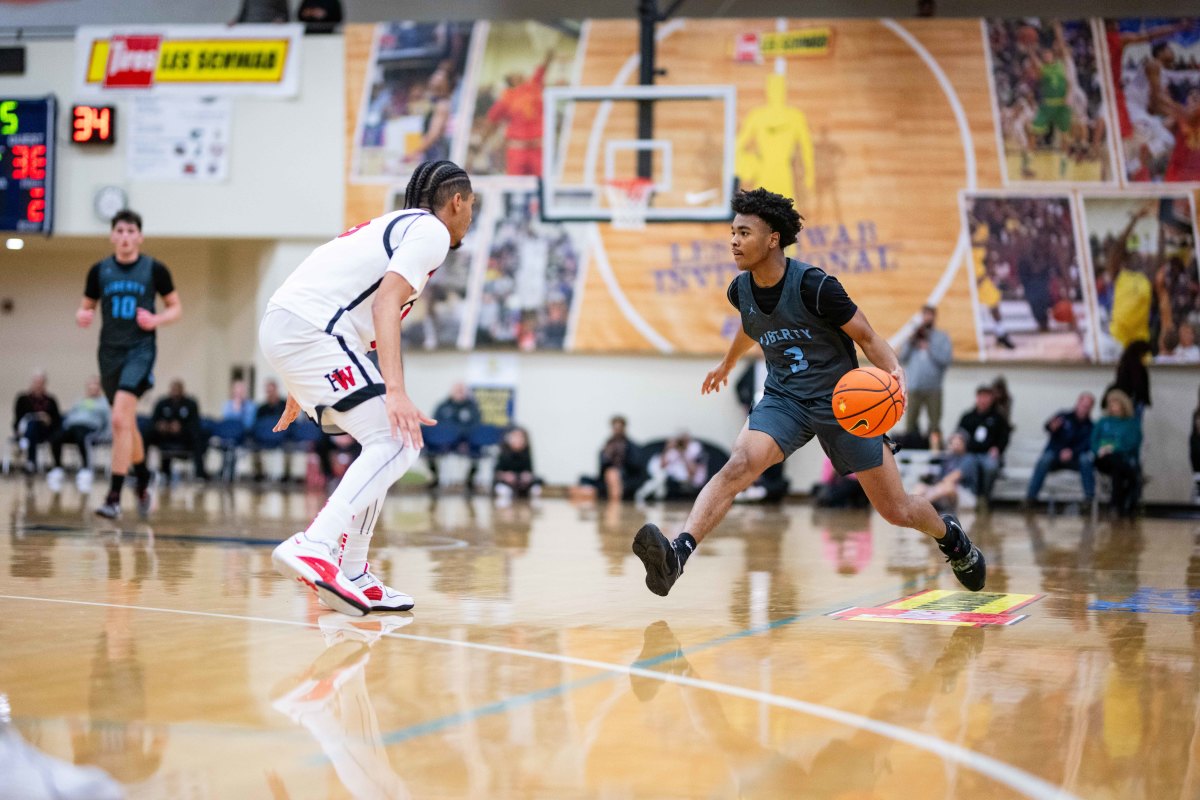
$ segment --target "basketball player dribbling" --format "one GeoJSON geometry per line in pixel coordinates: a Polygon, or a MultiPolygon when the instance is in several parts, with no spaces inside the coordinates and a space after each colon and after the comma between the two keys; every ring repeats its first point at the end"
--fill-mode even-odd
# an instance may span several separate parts
{"type": "Polygon", "coordinates": [[[112,443],[110,488],[103,503],[94,513],[112,520],[121,516],[120,496],[128,473],[133,471],[139,512],[144,518],[150,511],[153,501],[151,493],[151,474],[145,464],[145,445],[136,423],[136,407],[139,398],[154,385],[153,369],[156,357],[156,328],[179,321],[182,314],[182,305],[169,271],[160,261],[140,252],[143,241],[141,215],[124,208],[111,221],[110,241],[113,246],[113,254],[94,265],[88,272],[84,293],[76,313],[77,324],[84,329],[91,325],[99,305],[102,318],[98,354],[101,384],[112,409],[112,443]],[[156,296],[163,296],[164,309],[156,312],[156,296]]]}
{"type": "Polygon", "coordinates": [[[404,611],[413,607],[414,599],[383,584],[369,569],[366,555],[386,490],[412,466],[423,446],[421,426],[435,424],[407,397],[401,353],[401,322],[449,251],[459,247],[472,221],[474,197],[468,173],[450,161],[422,162],[408,183],[403,208],[356,226],[315,250],[271,297],[260,330],[260,345],[268,361],[288,388],[287,404],[275,430],[286,429],[302,409],[326,431],[338,430],[352,435],[363,447],[310,527],[278,545],[272,555],[277,570],[312,587],[326,606],[355,617],[374,611],[404,611]],[[366,355],[377,348],[378,370],[366,355]]]}
{"type": "Polygon", "coordinates": [[[935,539],[961,584],[975,592],[985,587],[986,561],[952,514],[940,515],[927,500],[906,493],[891,449],[882,435],[863,439],[843,430],[834,417],[830,398],[840,377],[858,366],[855,343],[874,365],[893,375],[904,392],[904,378],[896,353],[883,337],[878,335],[838,281],[816,267],[787,258],[783,250],[795,242],[803,223],[790,198],[761,189],[738,192],[732,203],[731,250],[740,273],[728,287],[728,300],[741,313],[742,331],[736,335],[724,359],[704,378],[702,395],[719,390],[740,358],[757,342],[763,349],[768,369],[765,393],[734,443],[731,459],[701,491],[679,536],[671,542],[654,524],[645,524],[634,537],[633,550],[645,565],[647,587],[656,594],[666,596],[697,546],[726,515],[736,494],[750,486],[765,469],[782,461],[816,436],[835,468],[843,475],[854,473],[874,508],[890,523],[919,530],[935,539]]]}

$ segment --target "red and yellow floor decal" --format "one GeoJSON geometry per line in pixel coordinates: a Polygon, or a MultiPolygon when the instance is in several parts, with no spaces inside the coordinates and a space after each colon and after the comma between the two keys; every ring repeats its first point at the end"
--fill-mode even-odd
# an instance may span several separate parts
{"type": "Polygon", "coordinates": [[[829,614],[832,618],[859,621],[875,621],[958,626],[1011,625],[1025,619],[1027,615],[1012,613],[1040,599],[1044,595],[985,593],[944,590],[927,590],[878,607],[850,607],[829,614]]]}

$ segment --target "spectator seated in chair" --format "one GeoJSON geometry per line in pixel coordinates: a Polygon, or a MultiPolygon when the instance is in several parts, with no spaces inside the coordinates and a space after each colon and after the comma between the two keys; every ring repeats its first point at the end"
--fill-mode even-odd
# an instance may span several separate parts
{"type": "Polygon", "coordinates": [[[975,406],[962,415],[957,428],[967,435],[966,446],[967,452],[975,455],[981,475],[980,482],[975,491],[987,500],[1003,463],[1003,453],[1007,449],[1011,434],[1011,426],[1001,409],[996,406],[996,392],[992,386],[980,385],[976,391],[975,406]]]}
{"type": "Polygon", "coordinates": [[[290,445],[299,441],[299,426],[308,420],[304,415],[285,431],[275,431],[274,428],[283,414],[286,407],[286,398],[280,395],[278,383],[273,379],[267,379],[264,384],[264,398],[262,403],[257,406],[249,438],[253,451],[254,482],[262,482],[265,478],[262,460],[262,451],[267,450],[282,449],[285,453],[281,480],[286,483],[291,480],[290,461],[287,457],[290,445]]]}
{"type": "Polygon", "coordinates": [[[1091,446],[1093,425],[1090,415],[1095,403],[1095,397],[1089,392],[1083,392],[1078,397],[1074,408],[1061,411],[1044,424],[1049,436],[1046,446],[1035,467],[1027,490],[1026,499],[1027,505],[1036,502],[1046,477],[1050,471],[1069,469],[1080,473],[1085,502],[1091,503],[1095,492],[1094,461],[1091,446]]]}
{"type": "MultiPolygon", "coordinates": [[[[651,476],[652,464],[664,454],[667,454],[666,464],[690,463],[695,465],[693,476],[702,476],[699,484],[691,483],[675,482],[674,489],[681,494],[672,496],[670,489],[673,480],[668,476],[668,492],[665,499],[684,499],[696,496],[706,483],[709,477],[717,473],[729,459],[729,453],[721,447],[707,441],[695,439],[689,435],[684,448],[680,447],[679,437],[663,440],[654,440],[643,445],[640,450],[639,474],[651,476]],[[699,446],[699,458],[694,457],[689,461],[682,456],[686,448],[690,448],[694,454],[696,449],[693,444],[699,446]]],[[[676,475],[680,477],[684,475],[683,470],[676,466],[676,475]]]]}
{"type": "Polygon", "coordinates": [[[938,477],[933,484],[919,483],[914,490],[914,495],[924,497],[940,511],[953,512],[958,508],[973,508],[984,479],[984,472],[980,464],[981,456],[968,452],[968,433],[957,429],[947,439],[947,449],[942,458],[938,477]]]}
{"type": "Polygon", "coordinates": [[[515,427],[504,433],[494,471],[494,490],[497,500],[506,501],[515,498],[537,497],[541,494],[542,482],[534,472],[528,434],[522,427],[515,427]]]}
{"type": "Polygon", "coordinates": [[[584,480],[595,485],[601,497],[617,500],[631,499],[644,478],[644,469],[640,448],[626,436],[627,421],[623,416],[617,415],[610,420],[610,436],[603,445],[599,455],[600,476],[598,480],[584,480]]]}
{"type": "Polygon", "coordinates": [[[154,406],[146,439],[147,446],[157,446],[160,453],[160,469],[167,479],[171,478],[171,461],[182,454],[193,458],[196,478],[205,481],[210,480],[204,464],[204,457],[207,450],[207,443],[196,399],[185,394],[183,381],[176,379],[171,382],[167,396],[159,400],[154,406]]]}
{"type": "Polygon", "coordinates": [[[72,406],[63,419],[63,443],[76,446],[80,455],[81,467],[76,476],[76,488],[83,494],[90,492],[93,480],[91,457],[92,444],[111,440],[111,409],[103,394],[99,376],[90,376],[85,385],[85,395],[72,406]]]}
{"type": "Polygon", "coordinates": [[[13,416],[13,433],[25,457],[23,469],[27,475],[34,475],[38,469],[38,451],[41,444],[46,443],[50,445],[55,466],[47,477],[53,488],[53,483],[62,481],[62,418],[56,398],[46,391],[47,377],[45,371],[37,370],[33,374],[28,392],[18,395],[15,401],[13,416]]]}
{"type": "Polygon", "coordinates": [[[1091,445],[1095,458],[1095,468],[1112,478],[1112,507],[1119,516],[1130,518],[1135,516],[1140,498],[1142,479],[1140,463],[1140,449],[1142,441],[1141,419],[1136,414],[1134,404],[1128,395],[1120,389],[1111,389],[1105,394],[1104,404],[1105,412],[1093,428],[1091,445]]]}
{"type": "Polygon", "coordinates": [[[437,425],[423,428],[422,433],[425,445],[424,454],[430,469],[432,478],[429,488],[436,489],[440,482],[437,458],[448,453],[456,453],[464,455],[470,459],[470,466],[466,482],[467,492],[473,488],[481,451],[471,436],[481,424],[481,415],[477,404],[464,384],[460,382],[451,387],[450,396],[436,407],[434,414],[437,425]]]}
{"type": "Polygon", "coordinates": [[[236,460],[237,450],[247,439],[254,427],[257,409],[255,403],[249,399],[246,383],[242,380],[234,380],[230,387],[230,396],[223,406],[221,419],[213,426],[212,435],[218,440],[222,455],[221,477],[225,482],[232,482],[236,476],[236,460]]]}
{"type": "Polygon", "coordinates": [[[642,501],[651,498],[659,500],[689,499],[696,497],[708,479],[708,458],[703,445],[691,437],[688,431],[683,430],[663,444],[661,451],[649,458],[646,468],[649,477],[635,493],[635,500],[642,501]]]}

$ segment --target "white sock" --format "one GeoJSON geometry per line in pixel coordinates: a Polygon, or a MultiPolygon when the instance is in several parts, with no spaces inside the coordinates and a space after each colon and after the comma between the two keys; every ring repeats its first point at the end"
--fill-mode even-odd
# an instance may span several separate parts
{"type": "Polygon", "coordinates": [[[358,578],[366,571],[367,557],[375,525],[378,519],[382,498],[374,502],[364,510],[355,515],[352,523],[344,534],[345,541],[342,553],[341,570],[348,577],[352,579],[358,578]]]}
{"type": "Polygon", "coordinates": [[[323,542],[331,546],[337,546],[340,542],[342,532],[348,528],[353,515],[353,509],[335,494],[327,502],[325,506],[309,526],[305,534],[309,539],[323,542]]]}

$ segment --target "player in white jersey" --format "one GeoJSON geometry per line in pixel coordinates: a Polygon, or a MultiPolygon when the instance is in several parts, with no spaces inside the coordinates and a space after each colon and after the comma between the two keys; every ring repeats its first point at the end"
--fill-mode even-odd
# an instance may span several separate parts
{"type": "Polygon", "coordinates": [[[1150,161],[1149,166],[1168,158],[1174,146],[1175,138],[1167,126],[1166,119],[1170,109],[1178,105],[1171,99],[1166,86],[1167,71],[1174,65],[1174,52],[1169,42],[1159,42],[1151,47],[1151,56],[1142,63],[1126,70],[1123,79],[1123,90],[1127,111],[1138,140],[1145,149],[1150,161]]]}
{"type": "Polygon", "coordinates": [[[375,521],[388,488],[415,462],[423,445],[420,425],[437,424],[419,411],[406,394],[401,355],[401,321],[451,249],[459,247],[472,220],[474,196],[468,174],[450,161],[423,162],[410,179],[405,196],[405,208],[360,224],[313,251],[271,298],[258,335],[266,359],[288,387],[287,406],[275,430],[286,429],[302,409],[327,431],[345,431],[362,444],[362,450],[309,528],[280,544],[272,555],[278,571],[312,587],[326,606],[359,617],[371,611],[401,611],[413,607],[412,598],[383,584],[370,572],[366,558],[375,521]],[[379,369],[366,357],[377,348],[379,369]]]}

